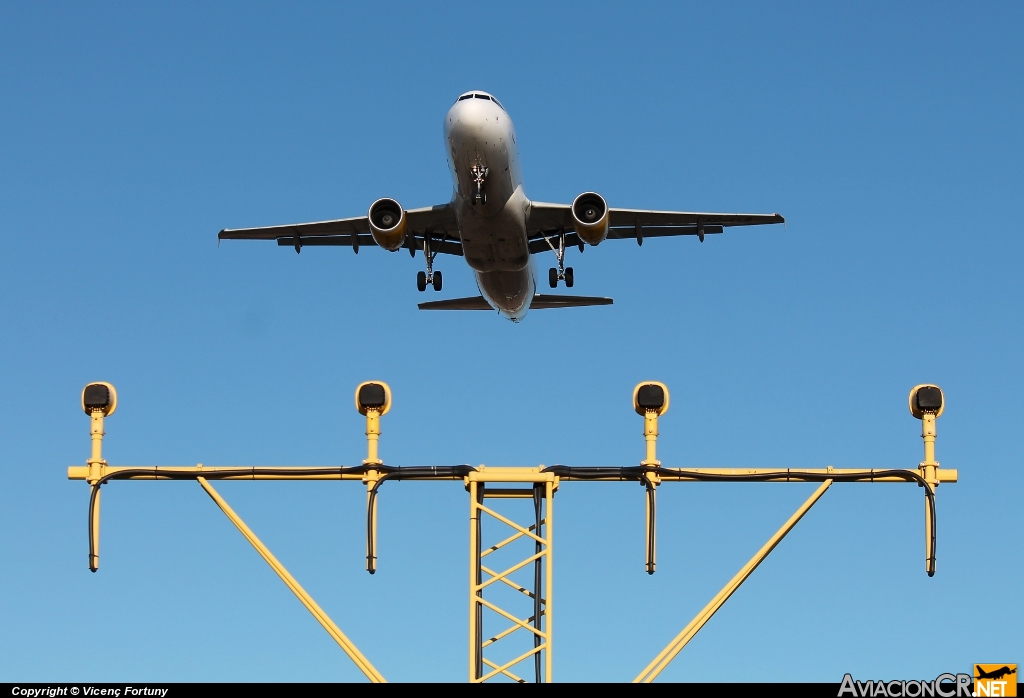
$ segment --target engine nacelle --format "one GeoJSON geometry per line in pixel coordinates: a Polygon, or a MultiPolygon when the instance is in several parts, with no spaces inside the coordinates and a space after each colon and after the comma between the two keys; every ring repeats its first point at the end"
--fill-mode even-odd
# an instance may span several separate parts
{"type": "Polygon", "coordinates": [[[605,199],[597,193],[591,192],[586,192],[576,197],[571,206],[573,224],[576,232],[583,241],[591,245],[597,245],[607,237],[609,226],[609,210],[605,199]]]}
{"type": "Polygon", "coordinates": [[[370,229],[373,239],[380,247],[389,251],[396,251],[404,244],[407,232],[407,219],[405,211],[397,201],[389,198],[383,198],[374,202],[369,209],[368,216],[370,229]]]}

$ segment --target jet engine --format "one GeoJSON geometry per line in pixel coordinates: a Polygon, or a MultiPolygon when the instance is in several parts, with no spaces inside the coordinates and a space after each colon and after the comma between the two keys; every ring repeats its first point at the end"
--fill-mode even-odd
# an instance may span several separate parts
{"type": "Polygon", "coordinates": [[[373,239],[380,247],[389,251],[396,251],[404,244],[407,232],[407,219],[405,211],[397,201],[389,198],[383,198],[374,202],[369,209],[368,216],[370,229],[373,239]]]}
{"type": "Polygon", "coordinates": [[[597,245],[605,239],[608,233],[609,225],[609,216],[607,203],[603,197],[593,192],[586,192],[576,197],[571,206],[573,223],[575,230],[581,239],[591,245],[597,245]]]}

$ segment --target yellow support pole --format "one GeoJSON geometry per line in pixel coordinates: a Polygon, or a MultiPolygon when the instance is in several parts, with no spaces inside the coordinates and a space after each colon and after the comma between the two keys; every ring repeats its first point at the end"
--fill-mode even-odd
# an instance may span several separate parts
{"type": "Polygon", "coordinates": [[[386,683],[385,679],[362,654],[330,618],[309,595],[226,502],[203,477],[197,477],[198,481],[207,493],[288,587],[370,681],[374,683],[386,683]]]}
{"type": "Polygon", "coordinates": [[[90,411],[91,457],[87,460],[86,479],[92,487],[91,496],[92,500],[89,513],[89,557],[88,564],[90,572],[97,572],[99,565],[100,504],[101,500],[101,487],[96,484],[105,474],[106,463],[102,456],[102,444],[105,433],[104,428],[104,412],[98,409],[90,411]]]}
{"type": "Polygon", "coordinates": [[[478,658],[480,650],[480,639],[478,635],[477,618],[479,573],[480,555],[478,535],[478,521],[479,513],[477,508],[478,490],[479,483],[473,479],[468,482],[470,505],[469,558],[469,655],[468,667],[470,684],[477,681],[478,658]]]}
{"type": "Polygon", "coordinates": [[[553,682],[552,665],[553,631],[553,513],[554,483],[551,479],[545,482],[545,526],[546,584],[544,610],[545,660],[545,673],[544,682],[549,683],[553,682]]]}
{"type": "Polygon", "coordinates": [[[381,464],[382,462],[379,457],[380,417],[382,412],[377,409],[367,409],[366,415],[367,457],[363,464],[381,464]]]}
{"type": "MultiPolygon", "coordinates": [[[[935,459],[936,423],[937,414],[929,412],[922,415],[922,437],[924,445],[924,458],[919,467],[922,475],[928,484],[926,485],[931,491],[931,497],[935,497],[935,489],[939,482],[937,475],[939,464],[935,459]]],[[[925,496],[925,505],[926,573],[930,576],[935,575],[936,565],[934,543],[934,521],[928,495],[925,496]]]]}
{"type": "Polygon", "coordinates": [[[642,464],[658,467],[660,463],[657,459],[657,439],[659,435],[658,424],[658,411],[651,409],[645,411],[644,419],[645,419],[644,433],[646,445],[646,457],[642,464]]]}
{"type": "MultiPolygon", "coordinates": [[[[102,411],[98,410],[93,410],[90,414],[91,457],[87,462],[90,468],[101,466],[103,464],[102,451],[102,442],[105,434],[104,427],[104,415],[102,411]]],[[[89,474],[93,474],[92,470],[89,474]]]]}
{"type": "Polygon", "coordinates": [[[825,480],[816,490],[770,539],[726,585],[635,679],[632,683],[651,683],[668,665],[749,576],[817,501],[832,484],[832,480],[825,480]]]}

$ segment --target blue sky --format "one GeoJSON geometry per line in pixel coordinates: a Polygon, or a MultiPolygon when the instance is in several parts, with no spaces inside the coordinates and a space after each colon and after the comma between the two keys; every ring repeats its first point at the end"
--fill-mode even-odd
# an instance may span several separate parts
{"type": "MultiPolygon", "coordinates": [[[[663,674],[663,681],[839,681],[845,671],[864,678],[927,678],[982,662],[1023,662],[1021,521],[1022,257],[1024,8],[1018,3],[449,4],[9,3],[0,6],[0,376],[5,485],[1,490],[0,680],[346,681],[362,677],[195,483],[116,482],[104,489],[100,572],[86,571],[86,485],[65,480],[65,468],[88,457],[88,423],[77,402],[86,381],[109,380],[119,388],[120,408],[108,422],[105,454],[112,464],[355,464],[364,456],[364,436],[350,395],[362,379],[389,381],[396,404],[384,421],[381,454],[393,464],[633,465],[643,456],[642,424],[629,405],[637,381],[662,379],[673,392],[658,451],[666,466],[915,467],[921,456],[919,424],[906,410],[906,392],[921,381],[941,384],[949,405],[938,425],[938,459],[962,478],[938,491],[938,575],[924,575],[922,491],[908,486],[837,484],[663,674]],[[473,88],[496,93],[516,123],[528,196],[565,202],[584,190],[599,190],[612,206],[783,213],[787,228],[736,230],[717,237],[612,242],[569,256],[579,293],[615,297],[614,307],[534,312],[518,326],[489,313],[421,313],[414,281],[422,259],[375,250],[307,249],[301,255],[265,242],[215,242],[218,229],[359,215],[382,195],[414,207],[448,201],[451,187],[441,140],[441,117],[458,94],[473,88]]],[[[665,485],[659,492],[659,572],[643,573],[643,497],[637,485],[567,483],[557,496],[556,680],[631,680],[811,492],[812,485],[665,485]]],[[[381,493],[380,572],[363,571],[363,492],[357,483],[224,483],[218,489],[389,680],[465,679],[467,496],[457,483],[391,483],[381,493]]],[[[460,259],[443,258],[444,298],[476,293],[460,259]]]]}

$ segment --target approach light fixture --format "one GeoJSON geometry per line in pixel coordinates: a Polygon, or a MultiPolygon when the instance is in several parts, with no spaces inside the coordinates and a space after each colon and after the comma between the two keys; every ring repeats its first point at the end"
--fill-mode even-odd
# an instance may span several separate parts
{"type": "Polygon", "coordinates": [[[633,405],[636,412],[645,418],[644,432],[646,443],[646,457],[641,464],[657,467],[661,465],[656,456],[656,445],[658,434],[658,418],[666,413],[669,407],[669,390],[665,384],[657,381],[643,381],[636,386],[633,393],[633,405]]]}
{"type": "Polygon", "coordinates": [[[935,459],[936,419],[943,413],[945,405],[943,392],[939,386],[931,384],[922,384],[914,387],[909,394],[909,407],[912,415],[922,421],[922,437],[924,441],[924,459],[919,466],[926,479],[930,481],[935,480],[935,471],[939,465],[935,459]]]}
{"type": "Polygon", "coordinates": [[[83,411],[90,416],[95,412],[99,412],[104,416],[111,416],[116,409],[117,403],[116,391],[110,383],[102,382],[88,383],[83,390],[81,400],[83,411]]]}
{"type": "Polygon", "coordinates": [[[355,403],[358,412],[366,417],[367,457],[363,462],[367,465],[378,465],[383,464],[378,455],[378,446],[380,431],[380,417],[388,412],[391,406],[391,391],[387,384],[381,381],[367,381],[358,385],[355,392],[355,403]]]}
{"type": "Polygon", "coordinates": [[[944,409],[944,395],[940,387],[932,384],[921,384],[912,389],[909,396],[909,407],[913,416],[918,419],[923,419],[926,414],[932,414],[936,417],[941,416],[944,409]]]}

